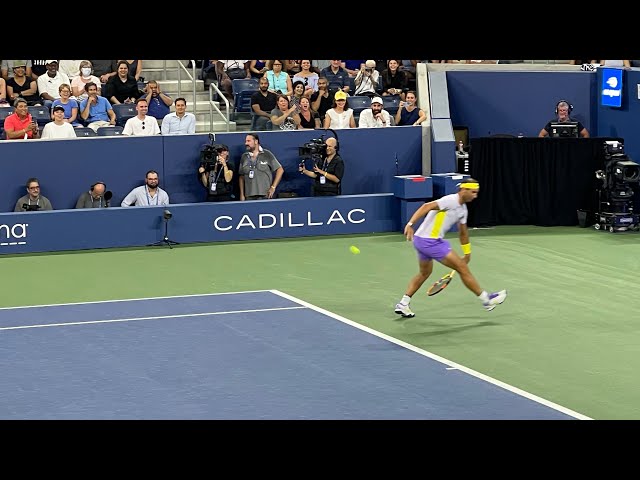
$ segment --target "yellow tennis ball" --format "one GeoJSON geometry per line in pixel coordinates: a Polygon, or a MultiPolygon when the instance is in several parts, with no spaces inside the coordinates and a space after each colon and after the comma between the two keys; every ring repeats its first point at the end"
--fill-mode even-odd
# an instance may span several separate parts
{"type": "Polygon", "coordinates": [[[348,249],[354,254],[358,254],[360,253],[360,249],[357,247],[353,245],[348,249]]]}

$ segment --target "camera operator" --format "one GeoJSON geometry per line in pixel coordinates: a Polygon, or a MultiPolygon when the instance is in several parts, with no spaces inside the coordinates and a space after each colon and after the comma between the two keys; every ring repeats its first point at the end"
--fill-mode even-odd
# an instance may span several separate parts
{"type": "Polygon", "coordinates": [[[337,139],[332,137],[325,140],[326,147],[324,155],[320,156],[312,156],[313,164],[312,171],[306,169],[304,161],[299,165],[299,171],[303,174],[314,179],[313,192],[313,196],[333,196],[341,194],[341,182],[344,172],[344,163],[337,150],[337,139]]]}
{"type": "Polygon", "coordinates": [[[198,176],[202,184],[207,190],[207,201],[212,202],[218,202],[235,200],[232,183],[234,166],[233,162],[229,158],[229,148],[225,145],[216,145],[216,156],[212,160],[202,162],[198,170],[198,176]]]}
{"type": "Polygon", "coordinates": [[[40,194],[40,189],[39,180],[34,177],[27,179],[26,185],[27,195],[19,198],[16,203],[14,210],[14,212],[34,211],[53,210],[51,203],[48,199],[40,194]]]}
{"type": "Polygon", "coordinates": [[[106,208],[110,207],[110,201],[113,195],[111,191],[106,191],[106,183],[99,181],[90,186],[90,189],[80,194],[77,200],[75,208],[77,209],[86,208],[106,208]]]}

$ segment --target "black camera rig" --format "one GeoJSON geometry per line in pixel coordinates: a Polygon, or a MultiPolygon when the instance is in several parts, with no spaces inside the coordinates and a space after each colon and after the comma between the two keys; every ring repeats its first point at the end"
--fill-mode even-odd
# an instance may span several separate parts
{"type": "Polygon", "coordinates": [[[218,156],[222,151],[226,151],[229,149],[225,144],[215,143],[215,135],[211,133],[209,135],[209,144],[204,144],[200,152],[200,167],[204,168],[206,173],[213,170],[215,166],[218,161],[218,156]]]}

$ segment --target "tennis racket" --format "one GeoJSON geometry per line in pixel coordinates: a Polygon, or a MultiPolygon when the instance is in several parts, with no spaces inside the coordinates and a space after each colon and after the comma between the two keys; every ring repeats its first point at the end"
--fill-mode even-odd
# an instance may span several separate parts
{"type": "Polygon", "coordinates": [[[428,296],[432,296],[440,292],[446,288],[451,281],[455,273],[455,269],[450,272],[442,277],[437,281],[428,289],[427,294],[428,296]]]}

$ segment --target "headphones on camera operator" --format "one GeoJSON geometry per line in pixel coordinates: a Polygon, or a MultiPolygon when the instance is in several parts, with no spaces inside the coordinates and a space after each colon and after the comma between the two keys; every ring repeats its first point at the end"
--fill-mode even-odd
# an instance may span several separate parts
{"type": "Polygon", "coordinates": [[[104,199],[105,203],[104,207],[107,208],[110,206],[110,201],[113,196],[112,192],[107,190],[107,188],[106,183],[102,182],[103,181],[98,181],[90,186],[90,191],[92,194],[94,190],[97,185],[101,185],[105,187],[105,192],[99,197],[100,199],[100,206],[102,209],[102,199],[104,199]]]}

